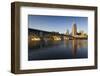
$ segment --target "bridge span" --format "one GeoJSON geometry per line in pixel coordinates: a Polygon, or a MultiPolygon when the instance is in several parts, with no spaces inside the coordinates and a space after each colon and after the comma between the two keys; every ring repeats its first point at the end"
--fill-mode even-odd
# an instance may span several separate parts
{"type": "Polygon", "coordinates": [[[28,32],[28,36],[29,40],[46,40],[44,41],[51,40],[60,40],[71,39],[74,38],[70,35],[61,34],[58,32],[52,32],[40,30],[34,29],[30,29],[29,27],[28,32]]]}

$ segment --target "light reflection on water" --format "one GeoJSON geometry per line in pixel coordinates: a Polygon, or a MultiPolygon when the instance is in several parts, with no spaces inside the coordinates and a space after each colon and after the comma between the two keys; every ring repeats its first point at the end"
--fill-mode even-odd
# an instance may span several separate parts
{"type": "Polygon", "coordinates": [[[28,54],[28,60],[44,60],[59,59],[68,59],[83,58],[87,58],[88,56],[88,47],[87,40],[73,39],[75,40],[70,40],[56,41],[34,41],[29,43],[28,54]]]}

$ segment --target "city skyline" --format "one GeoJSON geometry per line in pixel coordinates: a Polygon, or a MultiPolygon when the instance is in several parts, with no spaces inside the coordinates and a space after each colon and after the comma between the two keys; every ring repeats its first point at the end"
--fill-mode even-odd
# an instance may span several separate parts
{"type": "Polygon", "coordinates": [[[74,22],[77,26],[77,32],[84,31],[86,33],[88,33],[88,18],[86,17],[79,17],[65,16],[49,16],[35,15],[29,15],[28,18],[28,28],[30,28],[42,30],[53,32],[65,33],[64,34],[67,32],[68,29],[70,34],[72,31],[72,26],[74,22]]]}

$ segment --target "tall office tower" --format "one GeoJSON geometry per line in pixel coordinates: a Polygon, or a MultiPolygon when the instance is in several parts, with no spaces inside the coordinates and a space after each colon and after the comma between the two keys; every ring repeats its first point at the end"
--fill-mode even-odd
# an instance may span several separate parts
{"type": "Polygon", "coordinates": [[[67,28],[66,35],[69,35],[69,30],[67,28]]]}
{"type": "Polygon", "coordinates": [[[74,23],[73,22],[72,29],[72,36],[78,35],[77,34],[77,25],[74,23]]]}

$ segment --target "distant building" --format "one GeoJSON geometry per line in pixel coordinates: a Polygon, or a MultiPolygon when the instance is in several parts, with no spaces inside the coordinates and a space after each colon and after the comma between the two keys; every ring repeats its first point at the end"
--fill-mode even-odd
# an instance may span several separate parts
{"type": "Polygon", "coordinates": [[[69,30],[67,28],[66,35],[69,35],[69,30]]]}
{"type": "Polygon", "coordinates": [[[77,34],[77,27],[75,23],[73,23],[72,28],[72,36],[78,35],[77,34]]]}
{"type": "Polygon", "coordinates": [[[87,39],[88,37],[89,36],[85,33],[84,32],[82,29],[80,32],[77,32],[77,26],[74,22],[72,26],[72,31],[71,35],[75,38],[83,39],[87,39]]]}

